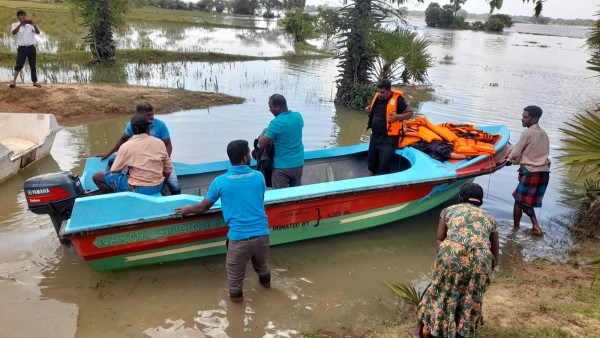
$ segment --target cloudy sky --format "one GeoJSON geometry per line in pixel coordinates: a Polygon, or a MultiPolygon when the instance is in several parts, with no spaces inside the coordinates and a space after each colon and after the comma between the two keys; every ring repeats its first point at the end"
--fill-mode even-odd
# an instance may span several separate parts
{"type": "MultiPolygon", "coordinates": [[[[544,4],[542,15],[549,17],[556,18],[573,19],[578,18],[599,20],[600,16],[596,15],[600,10],[600,0],[547,0],[544,4]]],[[[534,6],[531,2],[528,4],[523,2],[523,0],[504,0],[501,10],[494,11],[496,13],[514,15],[533,15],[534,6]]],[[[471,13],[485,13],[489,12],[489,5],[487,1],[483,0],[467,0],[462,8],[471,13]]],[[[424,11],[430,2],[436,2],[442,5],[449,4],[450,0],[425,0],[424,4],[419,3],[415,0],[410,0],[404,5],[412,9],[424,11]]],[[[341,0],[307,0],[307,4],[314,5],[323,4],[327,3],[333,5],[341,3],[341,0]]]]}

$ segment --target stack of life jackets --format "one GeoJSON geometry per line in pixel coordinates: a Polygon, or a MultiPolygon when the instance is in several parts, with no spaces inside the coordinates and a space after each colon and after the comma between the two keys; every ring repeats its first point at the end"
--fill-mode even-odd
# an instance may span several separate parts
{"type": "Polygon", "coordinates": [[[402,148],[418,142],[426,142],[443,141],[453,144],[454,153],[469,156],[487,155],[496,153],[494,145],[502,136],[498,134],[488,134],[470,124],[464,124],[444,123],[436,125],[432,123],[425,117],[418,117],[412,120],[405,121],[398,147],[402,148]]]}

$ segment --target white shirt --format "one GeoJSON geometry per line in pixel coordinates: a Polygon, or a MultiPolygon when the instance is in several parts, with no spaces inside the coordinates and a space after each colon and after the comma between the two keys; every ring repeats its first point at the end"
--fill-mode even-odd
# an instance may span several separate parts
{"type": "MultiPolygon", "coordinates": [[[[17,46],[27,46],[34,45],[38,42],[35,37],[35,30],[34,26],[30,24],[26,24],[24,27],[20,27],[19,31],[17,32],[16,37],[17,46]]],[[[20,21],[12,24],[11,32],[18,26],[20,25],[20,21]]]]}

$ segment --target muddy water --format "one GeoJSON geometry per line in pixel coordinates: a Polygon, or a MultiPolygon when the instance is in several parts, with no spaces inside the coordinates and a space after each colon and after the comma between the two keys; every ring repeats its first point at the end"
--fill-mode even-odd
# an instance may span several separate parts
{"type": "MultiPolygon", "coordinates": [[[[224,255],[111,272],[93,272],[70,248],[59,245],[49,219],[27,212],[22,187],[24,180],[36,174],[66,170],[81,174],[84,158],[108,150],[122,132],[128,117],[114,120],[66,127],[58,136],[51,156],[0,185],[0,295],[7,310],[0,316],[1,336],[94,337],[116,336],[135,337],[294,337],[319,329],[335,330],[344,327],[368,328],[372,323],[394,319],[401,307],[381,281],[415,281],[432,269],[436,225],[440,207],[422,215],[367,231],[273,247],[270,259],[274,277],[272,290],[262,289],[249,269],[245,287],[246,301],[240,306],[229,303],[225,286],[224,255]]],[[[454,57],[451,64],[436,63],[429,73],[436,99],[414,106],[433,121],[471,121],[484,124],[507,124],[514,142],[521,134],[520,114],[525,105],[536,104],[545,109],[541,124],[551,136],[553,171],[544,206],[537,211],[545,236],[535,240],[526,234],[527,220],[522,231],[511,231],[512,192],[516,179],[516,168],[508,167],[492,175],[478,178],[486,192],[485,207],[499,219],[503,255],[521,253],[528,257],[562,258],[570,242],[563,228],[573,207],[566,202],[563,191],[567,176],[555,159],[562,145],[558,128],[574,114],[590,108],[600,99],[597,90],[600,81],[586,67],[587,56],[583,38],[569,31],[562,36],[527,35],[528,26],[517,26],[510,33],[496,34],[427,30],[417,21],[420,31],[432,40],[431,53],[439,62],[447,55],[454,57]]],[[[216,91],[246,97],[246,102],[240,105],[185,111],[160,116],[170,127],[174,147],[173,160],[188,163],[226,158],[225,146],[233,138],[254,139],[271,118],[266,102],[271,93],[281,93],[287,97],[291,109],[302,112],[305,119],[304,140],[307,150],[366,142],[369,134],[364,131],[366,117],[359,112],[337,110],[332,102],[335,90],[336,64],[331,59],[296,63],[284,61],[263,61],[220,63],[179,63],[157,66],[128,65],[126,82],[137,85],[179,86],[192,90],[216,91]]],[[[59,73],[68,82],[73,78],[59,73]]]]}

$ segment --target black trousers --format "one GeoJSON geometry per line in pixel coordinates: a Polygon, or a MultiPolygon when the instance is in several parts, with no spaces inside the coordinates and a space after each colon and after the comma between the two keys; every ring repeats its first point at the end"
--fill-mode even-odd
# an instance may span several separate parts
{"type": "Polygon", "coordinates": [[[33,83],[37,82],[36,61],[36,49],[34,44],[29,46],[18,46],[16,64],[14,70],[17,71],[22,71],[26,59],[28,60],[31,72],[31,79],[33,83]]]}
{"type": "Polygon", "coordinates": [[[369,145],[367,162],[368,170],[377,175],[388,174],[391,172],[395,151],[398,147],[399,136],[389,136],[386,134],[383,135],[372,133],[369,145]]]}

